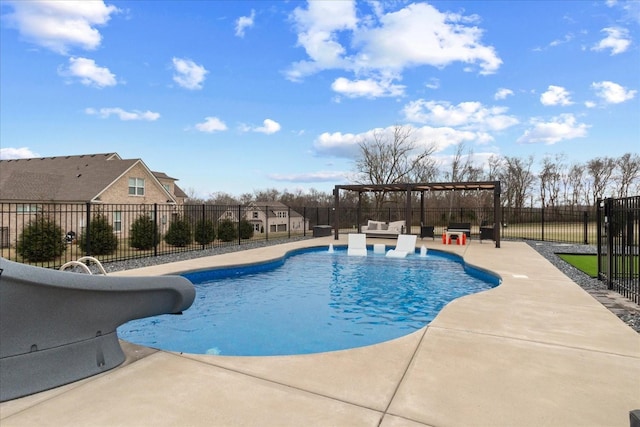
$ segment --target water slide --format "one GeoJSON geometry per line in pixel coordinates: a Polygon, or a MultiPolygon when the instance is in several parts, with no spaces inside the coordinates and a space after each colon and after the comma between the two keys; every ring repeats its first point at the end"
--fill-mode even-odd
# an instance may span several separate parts
{"type": "Polygon", "coordinates": [[[131,320],[163,314],[178,314],[190,307],[195,297],[195,289],[189,280],[180,276],[132,277],[83,274],[34,267],[0,258],[0,401],[9,400],[52,388],[107,371],[121,364],[125,359],[115,328],[131,320]]]}

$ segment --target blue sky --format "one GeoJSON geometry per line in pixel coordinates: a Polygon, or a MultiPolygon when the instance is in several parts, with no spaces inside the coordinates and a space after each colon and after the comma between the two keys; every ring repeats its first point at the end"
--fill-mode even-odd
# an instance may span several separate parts
{"type": "Polygon", "coordinates": [[[178,184],[189,193],[202,197],[219,191],[235,195],[266,189],[331,191],[334,185],[350,182],[359,142],[399,124],[412,127],[417,144],[435,144],[441,169],[446,169],[458,143],[473,152],[473,161],[480,165],[491,155],[534,157],[538,164],[545,155],[566,155],[569,162],[584,162],[599,156],[617,157],[640,147],[640,1],[508,1],[362,2],[340,1],[295,2],[243,1],[18,1],[0,1],[0,155],[2,159],[116,152],[124,158],[140,158],[152,169],[179,179],[178,184]]]}

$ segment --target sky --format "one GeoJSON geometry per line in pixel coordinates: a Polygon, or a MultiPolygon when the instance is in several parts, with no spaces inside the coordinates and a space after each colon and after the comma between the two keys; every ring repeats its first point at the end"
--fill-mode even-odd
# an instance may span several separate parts
{"type": "Polygon", "coordinates": [[[0,1],[0,158],[7,159],[117,152],[123,159],[140,158],[151,170],[164,172],[191,196],[205,198],[219,192],[237,196],[267,189],[283,191],[331,191],[335,185],[353,182],[359,144],[401,125],[411,129],[417,147],[436,146],[434,156],[445,171],[460,143],[479,167],[492,155],[527,158],[532,155],[538,165],[545,156],[563,156],[569,163],[582,163],[600,156],[616,157],[640,151],[640,1],[309,1],[0,1]]]}

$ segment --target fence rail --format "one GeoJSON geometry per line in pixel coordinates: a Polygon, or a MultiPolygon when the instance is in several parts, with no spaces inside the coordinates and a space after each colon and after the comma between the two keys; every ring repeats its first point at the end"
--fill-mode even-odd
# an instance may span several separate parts
{"type": "MultiPolygon", "coordinates": [[[[87,255],[94,256],[103,263],[230,246],[240,246],[257,241],[280,240],[312,236],[315,225],[334,225],[335,211],[332,207],[301,207],[226,205],[101,204],[28,204],[0,203],[0,249],[4,258],[49,268],[58,268],[65,263],[87,255]],[[43,225],[45,220],[57,227],[55,242],[47,242],[42,234],[24,233],[31,227],[43,225]],[[189,239],[177,242],[166,237],[179,219],[185,223],[189,239]],[[40,253],[25,254],[24,245],[34,245],[38,250],[64,241],[55,257],[40,253]],[[96,229],[97,224],[108,225],[108,235],[115,235],[116,247],[105,249],[100,240],[106,236],[96,229]],[[140,244],[135,225],[142,217],[149,220],[142,224],[149,226],[147,244],[140,244]],[[231,234],[222,235],[221,226],[225,221],[233,224],[231,234]],[[215,238],[209,240],[202,228],[206,224],[211,224],[215,238]],[[239,231],[240,221],[250,227],[251,236],[239,231]]],[[[595,211],[560,208],[532,208],[516,209],[502,208],[501,234],[503,239],[524,239],[585,244],[597,244],[597,227],[595,211]]],[[[479,237],[481,225],[494,225],[493,208],[459,208],[412,209],[409,232],[419,235],[421,224],[433,226],[437,236],[452,222],[470,222],[472,237],[479,237]]],[[[339,233],[355,232],[370,219],[390,222],[406,219],[405,208],[370,209],[343,207],[340,211],[339,233]]]]}
{"type": "Polygon", "coordinates": [[[640,196],[618,199],[609,198],[598,201],[598,277],[607,284],[608,288],[617,292],[640,305],[639,251],[640,245],[640,196]]]}

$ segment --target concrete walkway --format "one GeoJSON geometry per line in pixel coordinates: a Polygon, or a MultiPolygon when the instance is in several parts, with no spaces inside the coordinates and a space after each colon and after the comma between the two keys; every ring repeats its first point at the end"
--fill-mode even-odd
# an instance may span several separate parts
{"type": "MultiPolygon", "coordinates": [[[[466,246],[444,246],[438,241],[418,240],[418,245],[460,253],[468,263],[496,272],[503,278],[502,286],[450,302],[429,326],[397,340],[358,349],[302,356],[240,357],[179,354],[124,344],[128,361],[112,371],[45,392],[0,404],[0,426],[385,426],[537,426],[629,426],[629,411],[640,408],[640,336],[525,243],[503,241],[500,250],[490,243],[473,240],[466,246]]],[[[128,271],[116,275],[156,275],[230,264],[241,264],[277,257],[291,249],[308,246],[346,243],[346,235],[339,240],[321,238],[128,271]]],[[[386,243],[389,249],[396,241],[368,239],[368,243],[386,243]]]]}

